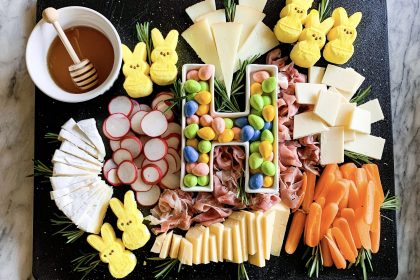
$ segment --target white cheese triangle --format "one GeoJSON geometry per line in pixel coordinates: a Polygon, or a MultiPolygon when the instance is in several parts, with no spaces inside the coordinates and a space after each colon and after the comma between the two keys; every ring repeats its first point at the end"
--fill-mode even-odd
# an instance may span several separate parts
{"type": "Polygon", "coordinates": [[[94,145],[98,151],[99,153],[99,160],[103,160],[106,154],[105,147],[101,136],[100,135],[96,125],[96,121],[93,117],[89,119],[82,120],[77,123],[78,127],[94,145]]]}
{"type": "Polygon", "coordinates": [[[101,167],[74,156],[66,153],[60,150],[56,150],[53,156],[52,161],[54,163],[58,162],[66,164],[75,167],[95,172],[100,173],[101,169],[101,167]]]}
{"type": "Polygon", "coordinates": [[[193,22],[196,22],[199,17],[203,15],[216,10],[216,7],[215,0],[206,0],[197,3],[185,9],[186,12],[193,22]]]}
{"type": "Polygon", "coordinates": [[[243,47],[242,46],[253,31],[258,22],[260,22],[264,19],[265,15],[265,14],[249,7],[240,5],[236,5],[236,9],[234,22],[237,23],[243,24],[243,27],[239,42],[239,47],[243,47]]]}

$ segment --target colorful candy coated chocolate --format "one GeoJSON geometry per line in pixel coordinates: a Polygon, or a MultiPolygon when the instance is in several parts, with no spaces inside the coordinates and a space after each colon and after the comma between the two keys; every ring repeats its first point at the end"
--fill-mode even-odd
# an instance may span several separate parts
{"type": "Polygon", "coordinates": [[[262,141],[259,147],[259,151],[262,157],[265,159],[269,157],[273,151],[273,149],[272,144],[268,141],[262,141]]]}
{"type": "Polygon", "coordinates": [[[262,92],[262,87],[261,83],[259,83],[255,82],[251,84],[250,91],[251,96],[254,95],[262,95],[263,91],[262,92]]]}
{"type": "Polygon", "coordinates": [[[201,139],[210,141],[214,139],[216,136],[215,132],[214,131],[211,127],[205,127],[200,129],[199,129],[197,133],[198,135],[201,139]]]}
{"type": "Polygon", "coordinates": [[[256,169],[260,168],[264,161],[260,154],[257,152],[253,152],[249,157],[249,161],[248,159],[249,165],[249,167],[252,169],[256,169]]]}
{"type": "Polygon", "coordinates": [[[191,187],[195,187],[196,186],[198,182],[198,178],[195,176],[191,174],[187,174],[184,178],[183,181],[185,186],[191,188],[191,187]]]}
{"type": "Polygon", "coordinates": [[[198,148],[198,143],[199,143],[198,139],[194,138],[190,139],[187,139],[186,144],[186,146],[190,146],[196,149],[198,148]]]}
{"type": "Polygon", "coordinates": [[[271,93],[276,90],[277,84],[276,79],[274,77],[270,77],[262,82],[262,88],[264,93],[271,93]]]}
{"type": "Polygon", "coordinates": [[[206,81],[210,79],[212,77],[213,73],[213,68],[209,65],[205,65],[199,68],[198,75],[200,79],[201,80],[206,81]]]}
{"type": "Polygon", "coordinates": [[[272,128],[272,122],[265,122],[263,129],[264,130],[271,130],[272,128]]]}
{"type": "Polygon", "coordinates": [[[274,120],[275,116],[275,110],[278,109],[271,105],[267,105],[263,107],[262,114],[263,117],[266,122],[270,122],[274,120]]]}
{"type": "Polygon", "coordinates": [[[261,169],[264,174],[268,176],[274,176],[276,172],[276,167],[274,163],[269,161],[264,161],[261,166],[261,169]]]}
{"type": "Polygon", "coordinates": [[[206,105],[210,104],[210,103],[212,99],[210,92],[206,91],[201,91],[197,93],[194,98],[200,105],[206,105]]]}
{"type": "Polygon", "coordinates": [[[185,161],[188,163],[194,163],[198,161],[199,155],[197,151],[192,147],[188,146],[185,147],[183,152],[185,161]]]}
{"type": "Polygon", "coordinates": [[[225,123],[224,119],[220,117],[217,117],[213,119],[212,126],[213,129],[216,134],[222,134],[225,129],[225,123]]]}
{"type": "Polygon", "coordinates": [[[186,121],[188,125],[191,124],[199,124],[199,117],[197,115],[193,115],[189,117],[186,120],[186,121]]]}
{"type": "Polygon", "coordinates": [[[263,187],[267,188],[271,188],[272,187],[274,182],[274,178],[271,176],[264,176],[263,185],[263,187]]]}
{"type": "Polygon", "coordinates": [[[211,150],[212,145],[211,142],[206,140],[203,140],[199,142],[198,147],[198,151],[201,153],[205,153],[205,154],[210,152],[211,150]]]}
{"type": "Polygon", "coordinates": [[[267,141],[272,144],[274,141],[274,137],[273,133],[269,130],[263,130],[261,134],[261,141],[267,141]]]}
{"type": "Polygon", "coordinates": [[[196,112],[197,115],[200,116],[207,114],[208,114],[210,106],[209,108],[209,105],[200,105],[199,104],[198,109],[196,112]]]}
{"type": "Polygon", "coordinates": [[[253,136],[255,131],[253,127],[249,125],[245,125],[241,130],[240,136],[240,140],[243,142],[248,142],[253,136]]]}
{"type": "Polygon", "coordinates": [[[252,76],[252,77],[255,82],[262,83],[262,82],[270,77],[270,74],[266,71],[262,70],[260,71],[254,72],[252,76]]]}
{"type": "Polygon", "coordinates": [[[228,118],[224,118],[225,126],[225,127],[229,129],[233,128],[233,126],[234,124],[232,119],[228,118]]]}
{"type": "Polygon", "coordinates": [[[260,152],[259,151],[259,146],[261,142],[259,141],[254,141],[256,142],[252,142],[250,145],[250,153],[260,152]]]}
{"type": "Polygon", "coordinates": [[[207,154],[200,154],[198,161],[200,163],[207,163],[205,164],[209,163],[209,155],[207,154]]]}
{"type": "Polygon", "coordinates": [[[196,176],[204,176],[208,175],[210,171],[209,168],[208,164],[204,163],[199,163],[193,168],[192,173],[196,176]]]}
{"type": "Polygon", "coordinates": [[[184,108],[184,113],[187,118],[190,117],[196,113],[199,108],[199,106],[196,101],[191,100],[191,101],[186,102],[184,108]]]}
{"type": "Polygon", "coordinates": [[[226,129],[219,135],[218,140],[221,143],[226,143],[231,142],[234,138],[234,133],[232,129],[226,129]]]}
{"type": "Polygon", "coordinates": [[[256,190],[261,188],[263,185],[263,175],[259,173],[255,174],[250,177],[249,184],[250,189],[256,190]]]}
{"type": "Polygon", "coordinates": [[[209,184],[210,180],[209,176],[208,175],[206,176],[202,176],[198,177],[198,185],[203,186],[207,186],[209,184]]]}
{"type": "Polygon", "coordinates": [[[186,93],[190,94],[199,92],[201,90],[201,86],[198,81],[194,80],[187,80],[184,84],[184,89],[186,92],[186,93]]]}
{"type": "Polygon", "coordinates": [[[191,70],[187,72],[186,79],[188,80],[192,80],[199,81],[198,70],[191,70]]]}
{"type": "Polygon", "coordinates": [[[252,95],[250,99],[250,103],[251,107],[258,111],[261,111],[264,107],[264,103],[263,99],[261,95],[252,95]]]}
{"type": "Polygon", "coordinates": [[[254,134],[252,138],[251,137],[250,141],[255,141],[259,140],[261,135],[261,131],[259,130],[255,130],[254,128],[254,134]]]}
{"type": "Polygon", "coordinates": [[[184,130],[184,136],[189,139],[195,138],[199,129],[199,126],[196,124],[195,123],[188,125],[184,130]]]}
{"type": "Polygon", "coordinates": [[[264,126],[264,120],[260,117],[254,114],[250,114],[248,117],[248,121],[251,126],[255,129],[257,130],[261,130],[264,126]]]}
{"type": "Polygon", "coordinates": [[[234,125],[240,128],[242,128],[246,125],[248,125],[248,121],[246,117],[242,117],[235,119],[234,123],[236,124],[234,125]]]}
{"type": "Polygon", "coordinates": [[[201,126],[206,127],[212,126],[211,125],[213,121],[213,117],[209,116],[211,115],[206,114],[204,115],[203,115],[199,118],[199,122],[201,126]]]}
{"type": "Polygon", "coordinates": [[[198,164],[196,163],[187,163],[185,166],[187,174],[188,173],[192,173],[193,168],[198,164]]]}

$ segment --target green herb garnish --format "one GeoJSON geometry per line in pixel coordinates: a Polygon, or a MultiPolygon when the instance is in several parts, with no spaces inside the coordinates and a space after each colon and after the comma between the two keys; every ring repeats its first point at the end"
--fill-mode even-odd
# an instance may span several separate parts
{"type": "Polygon", "coordinates": [[[361,165],[365,163],[372,163],[372,159],[370,157],[356,153],[348,151],[344,151],[345,156],[347,157],[355,163],[359,165],[361,165]]]}
{"type": "Polygon", "coordinates": [[[168,258],[164,259],[158,257],[154,257],[152,258],[148,258],[148,260],[155,261],[162,261],[164,262],[156,266],[156,270],[152,273],[154,273],[154,278],[157,279],[162,279],[166,278],[169,273],[178,265],[177,272],[179,273],[181,269],[182,265],[182,263],[177,259],[172,259],[168,258]]]}
{"type": "Polygon", "coordinates": [[[75,228],[75,227],[72,221],[65,216],[55,214],[56,218],[54,219],[50,219],[50,221],[53,226],[62,227],[59,231],[56,232],[52,235],[61,235],[67,239],[67,244],[72,243],[73,243],[83,236],[84,232],[85,231],[75,228]]]}
{"type": "Polygon", "coordinates": [[[330,0],[322,0],[319,2],[318,9],[320,22],[324,21],[327,18],[331,15],[331,9],[332,11],[331,2],[330,0]]]}
{"type": "MultiPolygon", "coordinates": [[[[368,280],[367,270],[366,265],[366,260],[368,263],[371,271],[373,271],[372,262],[371,264],[372,256],[371,251],[366,249],[362,247],[363,248],[359,249],[358,255],[356,259],[356,261],[354,265],[357,267],[359,266],[362,268],[363,278],[364,280],[368,280]]],[[[350,263],[347,268],[351,268],[353,264],[350,263]]]]}
{"type": "Polygon", "coordinates": [[[79,272],[84,274],[81,278],[81,280],[85,279],[101,262],[101,260],[97,257],[99,257],[99,253],[86,253],[79,257],[71,261],[72,265],[74,265],[73,272],[79,272]]]}
{"type": "MultiPolygon", "coordinates": [[[[244,180],[244,176],[241,176],[238,182],[238,187],[237,198],[239,198],[243,204],[247,206],[250,204],[250,200],[246,191],[245,192],[244,180]]],[[[244,173],[244,170],[243,171],[244,173]]]]}
{"type": "Polygon", "coordinates": [[[45,164],[39,160],[34,160],[36,159],[33,160],[34,164],[34,173],[26,177],[43,177],[43,180],[42,178],[41,183],[48,182],[49,177],[52,177],[53,171],[52,172],[52,167],[49,167],[45,164]]]}
{"type": "Polygon", "coordinates": [[[136,25],[137,37],[140,42],[144,42],[146,45],[147,55],[148,63],[151,64],[151,56],[152,46],[152,42],[150,34],[150,22],[144,22],[142,23],[137,23],[136,25]]]}
{"type": "Polygon", "coordinates": [[[233,22],[235,18],[236,8],[236,4],[234,0],[224,0],[225,14],[227,23],[228,22],[233,22]]]}
{"type": "Polygon", "coordinates": [[[389,196],[389,191],[388,191],[385,196],[384,202],[383,202],[381,206],[381,210],[392,210],[396,211],[400,209],[401,207],[401,203],[399,198],[395,196],[389,196]]]}
{"type": "Polygon", "coordinates": [[[246,268],[244,263],[240,263],[239,265],[238,263],[238,280],[249,280],[249,278],[247,273],[246,268]]]}
{"type": "Polygon", "coordinates": [[[306,263],[305,267],[307,270],[307,274],[310,278],[314,276],[318,278],[319,274],[319,271],[322,270],[323,261],[322,257],[321,248],[320,244],[312,248],[308,246],[302,258],[303,259],[304,259],[309,256],[309,258],[306,263]]]}
{"type": "Polygon", "coordinates": [[[60,141],[58,139],[59,135],[55,133],[51,133],[49,132],[44,135],[44,139],[48,139],[49,140],[48,143],[55,143],[60,141]]]}
{"type": "Polygon", "coordinates": [[[166,100],[172,103],[164,112],[165,113],[170,110],[176,106],[179,112],[181,111],[182,100],[186,98],[185,92],[183,86],[183,84],[179,78],[177,81],[175,81],[171,90],[174,95],[174,97],[170,99],[166,100]]]}
{"type": "Polygon", "coordinates": [[[372,90],[372,86],[370,85],[365,89],[359,89],[355,95],[351,98],[350,102],[352,103],[356,103],[359,105],[365,101],[366,97],[370,94],[372,90]]]}

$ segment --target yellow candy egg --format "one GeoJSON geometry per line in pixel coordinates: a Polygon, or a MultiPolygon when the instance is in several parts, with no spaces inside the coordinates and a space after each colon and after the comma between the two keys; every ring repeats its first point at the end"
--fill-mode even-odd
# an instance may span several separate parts
{"type": "Polygon", "coordinates": [[[206,105],[210,104],[210,103],[212,99],[210,92],[206,91],[202,91],[198,93],[197,93],[194,98],[200,105],[206,105]]]}
{"type": "Polygon", "coordinates": [[[199,141],[197,140],[199,139],[194,138],[192,139],[187,139],[186,144],[188,146],[195,147],[193,148],[197,149],[199,141]]]}
{"type": "Polygon", "coordinates": [[[208,114],[209,110],[209,105],[199,105],[197,112],[196,110],[196,115],[201,116],[206,115],[204,114],[208,114]]]}
{"type": "Polygon", "coordinates": [[[274,180],[272,176],[264,176],[263,183],[263,187],[268,188],[272,187],[274,180]]]}
{"type": "Polygon", "coordinates": [[[200,154],[198,161],[200,163],[206,163],[206,165],[209,161],[209,155],[207,154],[200,154]]]}
{"type": "Polygon", "coordinates": [[[272,145],[269,141],[262,141],[259,146],[259,151],[261,155],[264,159],[269,158],[273,150],[273,146],[272,145]]]}
{"type": "Polygon", "coordinates": [[[199,129],[199,130],[197,134],[201,139],[210,141],[212,140],[216,137],[216,133],[214,131],[211,127],[206,127],[199,129]]]}
{"type": "Polygon", "coordinates": [[[219,135],[218,140],[221,143],[226,143],[231,142],[234,138],[234,131],[231,129],[226,129],[219,135]]]}
{"type": "Polygon", "coordinates": [[[250,94],[253,95],[255,94],[262,95],[263,91],[262,89],[262,85],[259,83],[255,82],[251,85],[250,90],[250,94]]]}
{"type": "Polygon", "coordinates": [[[275,116],[275,112],[276,108],[272,105],[265,105],[262,111],[262,115],[264,119],[266,122],[270,122],[274,120],[275,116]]]}

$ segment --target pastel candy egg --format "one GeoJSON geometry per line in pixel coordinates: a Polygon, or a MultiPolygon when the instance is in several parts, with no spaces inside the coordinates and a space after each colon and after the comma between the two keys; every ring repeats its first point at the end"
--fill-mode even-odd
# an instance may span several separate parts
{"type": "Polygon", "coordinates": [[[241,129],[238,127],[233,127],[232,130],[234,134],[234,139],[235,141],[239,141],[241,136],[240,137],[241,133],[241,129]]]}
{"type": "Polygon", "coordinates": [[[217,133],[215,134],[222,134],[225,129],[225,124],[224,119],[220,117],[217,117],[213,119],[212,126],[213,130],[217,133]]]}
{"type": "Polygon", "coordinates": [[[212,98],[210,92],[206,91],[201,91],[197,93],[194,98],[200,105],[205,105],[210,104],[212,98]]]}
{"type": "Polygon", "coordinates": [[[276,80],[274,77],[269,77],[262,82],[262,86],[263,92],[268,93],[270,93],[276,90],[277,85],[276,80]]]}
{"type": "Polygon", "coordinates": [[[232,129],[226,129],[219,135],[218,140],[221,143],[226,143],[231,142],[234,138],[234,133],[232,129]]]}
{"type": "Polygon", "coordinates": [[[211,115],[206,114],[204,115],[203,115],[199,118],[199,122],[201,126],[206,127],[212,126],[211,125],[213,121],[213,117],[209,116],[211,115]]]}
{"type": "Polygon", "coordinates": [[[203,128],[199,129],[197,133],[198,135],[201,139],[210,141],[212,140],[217,136],[211,127],[205,127],[203,128]]]}
{"type": "Polygon", "coordinates": [[[199,176],[198,179],[198,185],[203,186],[207,186],[209,184],[210,180],[209,176],[208,175],[206,176],[199,176]]]}
{"type": "Polygon", "coordinates": [[[191,101],[186,102],[184,108],[184,112],[186,117],[190,117],[196,113],[199,108],[199,106],[196,101],[191,100],[191,101]]]}
{"type": "Polygon", "coordinates": [[[235,119],[234,123],[236,124],[234,125],[240,128],[245,127],[243,126],[248,125],[248,121],[246,117],[242,117],[235,119]]]}
{"type": "Polygon", "coordinates": [[[198,106],[198,110],[196,112],[197,115],[200,116],[207,114],[209,111],[209,105],[205,105],[203,104],[198,106]]]}
{"type": "Polygon", "coordinates": [[[198,139],[194,138],[192,139],[187,139],[186,144],[186,146],[190,146],[196,149],[198,148],[198,139]]]}
{"type": "Polygon", "coordinates": [[[261,134],[261,141],[267,141],[272,144],[274,140],[274,138],[273,133],[269,130],[263,130],[261,134]]]}
{"type": "Polygon", "coordinates": [[[263,129],[264,130],[271,130],[272,128],[272,122],[265,122],[263,129]]]}
{"type": "Polygon", "coordinates": [[[199,117],[197,115],[193,115],[189,117],[186,120],[187,124],[199,124],[199,117]]]}
{"type": "Polygon", "coordinates": [[[262,96],[260,95],[252,95],[250,99],[250,103],[251,107],[257,110],[257,111],[261,111],[262,110],[264,106],[264,102],[262,96]]]}
{"type": "Polygon", "coordinates": [[[183,182],[186,187],[192,188],[190,187],[195,187],[197,185],[198,181],[197,177],[191,174],[188,174],[184,177],[183,182]]]}
{"type": "Polygon", "coordinates": [[[250,92],[251,96],[254,95],[262,95],[263,91],[262,93],[262,85],[259,83],[255,82],[254,84],[253,82],[250,88],[250,92]]]}
{"type": "Polygon", "coordinates": [[[254,114],[250,114],[248,117],[249,124],[255,129],[257,130],[261,130],[264,126],[264,120],[260,117],[254,114]]]}
{"type": "Polygon", "coordinates": [[[276,167],[274,163],[269,161],[264,161],[261,166],[261,169],[264,174],[268,176],[274,176],[276,172],[276,167]]]}
{"type": "Polygon", "coordinates": [[[209,86],[208,82],[204,81],[199,81],[200,87],[201,85],[201,90],[199,91],[209,91],[209,86]]]}
{"type": "Polygon", "coordinates": [[[208,164],[204,163],[199,163],[193,168],[192,173],[197,176],[205,176],[209,174],[209,168],[208,164]]]}
{"type": "Polygon", "coordinates": [[[272,100],[270,96],[263,95],[265,96],[262,96],[264,104],[265,105],[270,105],[272,104],[272,100]]]}
{"type": "Polygon", "coordinates": [[[249,184],[250,189],[256,190],[261,188],[263,185],[263,175],[260,173],[256,173],[258,174],[255,174],[250,177],[249,184]]]}
{"type": "Polygon", "coordinates": [[[272,176],[264,176],[263,183],[263,187],[268,188],[272,187],[274,182],[274,180],[272,176]]]}
{"type": "Polygon", "coordinates": [[[232,119],[228,118],[224,118],[225,126],[226,128],[230,129],[232,128],[234,124],[232,119]]]}
{"type": "Polygon", "coordinates": [[[198,75],[200,79],[201,80],[206,81],[210,79],[212,77],[213,73],[213,69],[210,65],[206,65],[199,68],[198,75]]]}
{"type": "Polygon", "coordinates": [[[188,94],[186,99],[188,100],[186,101],[190,101],[194,100],[194,98],[197,93],[190,93],[192,94],[188,94]]]}
{"type": "Polygon", "coordinates": [[[273,152],[273,148],[271,143],[268,141],[262,141],[260,145],[259,146],[259,151],[261,155],[263,158],[267,158],[270,157],[271,153],[273,152]]]}
{"type": "Polygon", "coordinates": [[[266,71],[257,71],[259,72],[254,72],[252,76],[252,77],[255,82],[262,83],[262,82],[270,77],[270,74],[266,71]]]}
{"type": "Polygon", "coordinates": [[[255,131],[253,127],[249,125],[245,125],[241,130],[240,139],[242,142],[246,142],[250,141],[250,140],[253,136],[255,131]]]}
{"type": "Polygon", "coordinates": [[[192,173],[193,168],[198,164],[194,163],[187,163],[185,166],[187,174],[188,173],[192,173]]]}
{"type": "Polygon", "coordinates": [[[207,163],[205,164],[209,163],[209,155],[207,154],[200,154],[198,161],[200,163],[207,163]]]}
{"type": "Polygon", "coordinates": [[[263,107],[262,111],[262,115],[264,119],[266,122],[270,122],[274,120],[275,116],[275,112],[276,108],[272,105],[267,105],[263,107]]]}
{"type": "Polygon", "coordinates": [[[192,80],[199,81],[198,70],[191,70],[187,73],[186,78],[188,80],[192,80]]]}
{"type": "Polygon", "coordinates": [[[264,161],[260,154],[257,152],[253,152],[249,157],[249,161],[248,159],[249,165],[249,167],[252,169],[256,169],[260,168],[264,161]]]}
{"type": "Polygon", "coordinates": [[[250,141],[255,141],[259,140],[261,135],[261,131],[259,130],[254,130],[254,134],[252,138],[251,137],[250,141]]]}
{"type": "Polygon", "coordinates": [[[192,93],[196,93],[200,91],[201,89],[201,87],[198,81],[194,80],[190,79],[192,80],[187,80],[184,84],[184,89],[187,93],[191,94],[192,93]]]}
{"type": "Polygon", "coordinates": [[[264,159],[264,160],[269,161],[273,161],[274,157],[274,152],[272,152],[269,157],[265,158],[264,159]]]}
{"type": "Polygon", "coordinates": [[[209,153],[211,150],[211,146],[212,146],[210,141],[204,140],[203,140],[198,143],[198,151],[201,153],[209,153]]]}
{"type": "Polygon", "coordinates": [[[198,153],[193,147],[187,146],[185,147],[183,152],[185,161],[189,163],[194,163],[198,161],[199,154],[198,153]]]}
{"type": "Polygon", "coordinates": [[[189,139],[195,138],[199,129],[199,127],[198,125],[194,123],[195,124],[191,124],[186,127],[185,126],[184,132],[184,136],[189,139]]]}
{"type": "Polygon", "coordinates": [[[261,173],[261,169],[259,168],[257,169],[252,169],[248,170],[250,171],[250,174],[254,174],[261,173]]]}
{"type": "Polygon", "coordinates": [[[250,145],[250,153],[260,152],[259,151],[259,146],[261,142],[259,141],[254,141],[256,142],[252,142],[250,145]]]}
{"type": "Polygon", "coordinates": [[[261,110],[259,111],[253,108],[251,108],[250,113],[251,114],[261,117],[262,117],[262,111],[261,110]]]}

